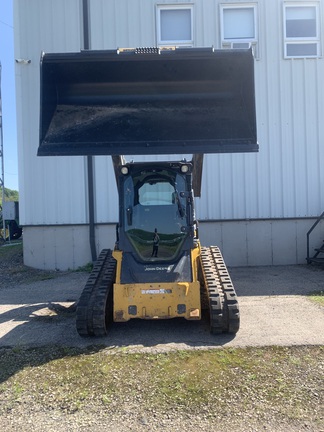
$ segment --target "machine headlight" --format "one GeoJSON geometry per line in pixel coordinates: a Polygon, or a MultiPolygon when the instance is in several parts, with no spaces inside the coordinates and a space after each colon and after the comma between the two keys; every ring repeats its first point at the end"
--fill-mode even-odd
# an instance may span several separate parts
{"type": "Polygon", "coordinates": [[[181,165],[181,172],[183,173],[187,173],[189,170],[189,166],[184,164],[185,165],[181,165]]]}
{"type": "Polygon", "coordinates": [[[127,166],[122,166],[121,168],[121,172],[123,175],[127,175],[129,171],[127,166]]]}

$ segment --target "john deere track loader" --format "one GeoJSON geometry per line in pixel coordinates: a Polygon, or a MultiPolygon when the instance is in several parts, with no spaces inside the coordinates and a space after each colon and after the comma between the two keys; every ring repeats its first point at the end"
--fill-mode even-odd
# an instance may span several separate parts
{"type": "Polygon", "coordinates": [[[200,320],[204,308],[209,310],[211,333],[236,333],[239,328],[239,308],[235,291],[220,251],[216,246],[201,246],[198,236],[198,227],[194,207],[194,195],[199,197],[204,153],[245,152],[258,152],[255,115],[253,57],[250,50],[217,50],[202,48],[198,49],[126,49],[114,51],[86,51],[78,53],[43,54],[41,61],[41,110],[39,155],[112,155],[119,196],[119,219],[114,250],[102,250],[77,305],[77,330],[81,336],[105,336],[110,321],[123,322],[133,318],[150,319],[166,319],[180,317],[190,320],[200,320]],[[163,162],[126,162],[124,155],[143,155],[192,154],[192,159],[163,162]]]}

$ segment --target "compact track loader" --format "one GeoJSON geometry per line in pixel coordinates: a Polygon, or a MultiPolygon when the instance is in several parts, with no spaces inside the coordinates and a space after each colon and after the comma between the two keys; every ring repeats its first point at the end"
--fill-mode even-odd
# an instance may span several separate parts
{"type": "Polygon", "coordinates": [[[41,61],[41,106],[39,155],[112,155],[119,196],[119,219],[114,250],[102,250],[77,304],[77,331],[82,336],[101,336],[106,334],[110,321],[123,322],[133,318],[154,319],[184,318],[190,320],[201,320],[203,308],[209,311],[211,333],[236,333],[239,329],[239,308],[235,291],[220,251],[216,246],[203,247],[199,242],[197,221],[194,208],[194,197],[200,195],[203,160],[204,153],[245,152],[258,152],[255,115],[253,58],[251,50],[177,49],[126,49],[114,51],[86,51],[78,53],[43,54],[41,61]],[[194,154],[191,160],[144,162],[127,162],[123,155],[147,155],[194,154]]]}

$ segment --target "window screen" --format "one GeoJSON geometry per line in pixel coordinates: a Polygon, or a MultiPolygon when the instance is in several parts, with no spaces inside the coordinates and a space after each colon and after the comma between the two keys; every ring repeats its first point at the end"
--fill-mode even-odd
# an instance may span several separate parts
{"type": "Polygon", "coordinates": [[[319,12],[319,7],[317,3],[313,3],[312,5],[295,5],[297,6],[286,5],[284,12],[284,29],[285,39],[284,44],[285,56],[286,58],[311,57],[316,57],[320,55],[319,24],[318,20],[319,12]]]}
{"type": "Polygon", "coordinates": [[[169,41],[173,40],[178,41],[191,41],[191,9],[175,10],[161,10],[161,41],[169,41]]]}
{"type": "Polygon", "coordinates": [[[317,44],[313,43],[315,44],[287,44],[287,56],[292,57],[316,56],[317,54],[317,44]]]}
{"type": "Polygon", "coordinates": [[[158,6],[157,11],[157,40],[159,45],[167,45],[182,46],[180,45],[191,46],[193,43],[192,16],[192,7],[174,7],[158,6]]]}
{"type": "Polygon", "coordinates": [[[315,7],[288,7],[286,10],[286,37],[296,37],[300,38],[309,37],[316,37],[316,11],[315,7]]]}
{"type": "Polygon", "coordinates": [[[223,49],[247,49],[252,48],[255,58],[259,58],[259,54],[257,24],[257,5],[249,3],[251,4],[245,5],[240,4],[222,5],[220,7],[221,40],[221,45],[223,49]]]}
{"type": "Polygon", "coordinates": [[[224,39],[255,39],[254,8],[231,8],[223,10],[224,39]]]}

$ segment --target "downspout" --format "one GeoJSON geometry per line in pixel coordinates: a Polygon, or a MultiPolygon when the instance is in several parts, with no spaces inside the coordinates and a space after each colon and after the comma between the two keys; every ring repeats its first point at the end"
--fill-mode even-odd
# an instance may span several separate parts
{"type": "MultiPolygon", "coordinates": [[[[91,254],[92,260],[93,262],[97,260],[96,246],[95,241],[94,206],[94,161],[92,156],[87,156],[87,167],[88,189],[88,201],[89,223],[89,238],[91,254]]],[[[82,0],[82,6],[83,28],[83,50],[90,50],[90,28],[89,5],[89,0],[82,0]]]]}

